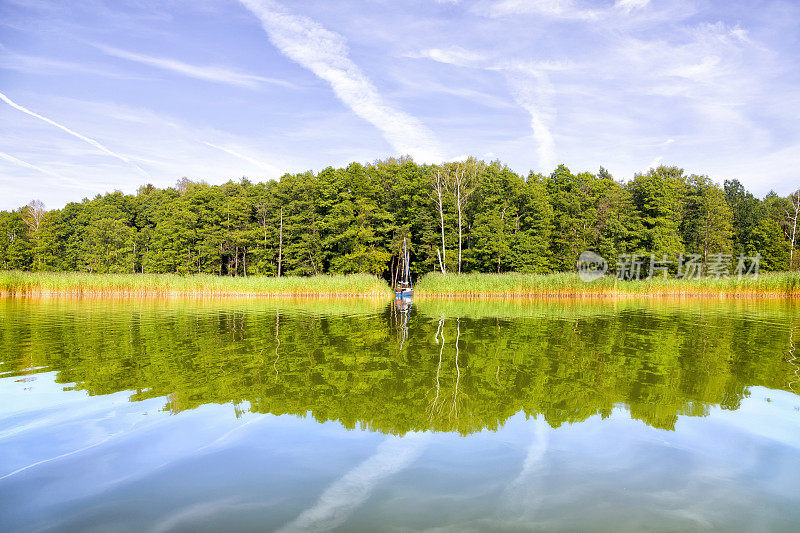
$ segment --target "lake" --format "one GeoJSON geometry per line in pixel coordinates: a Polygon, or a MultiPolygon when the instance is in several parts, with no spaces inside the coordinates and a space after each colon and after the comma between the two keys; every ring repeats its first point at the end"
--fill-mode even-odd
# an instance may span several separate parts
{"type": "Polygon", "coordinates": [[[0,531],[342,531],[699,530],[800,530],[800,322],[799,304],[782,300],[644,300],[418,301],[406,312],[387,302],[332,300],[0,298],[0,531]]]}

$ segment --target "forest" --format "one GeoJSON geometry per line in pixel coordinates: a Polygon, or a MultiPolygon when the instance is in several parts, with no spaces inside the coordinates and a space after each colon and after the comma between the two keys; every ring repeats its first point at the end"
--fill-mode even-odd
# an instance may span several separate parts
{"type": "Polygon", "coordinates": [[[172,187],[161,189],[146,183],[132,195],[117,191],[50,210],[37,200],[16,210],[0,212],[0,267],[5,270],[70,271],[97,273],[201,273],[228,276],[304,276],[327,273],[369,273],[396,280],[404,238],[408,244],[414,278],[431,271],[548,273],[574,270],[577,257],[584,250],[594,250],[614,264],[618,255],[636,253],[662,255],[700,254],[704,265],[711,254],[761,255],[761,271],[796,270],[800,261],[795,253],[800,190],[785,198],[771,192],[761,199],[748,192],[738,180],[726,180],[722,187],[704,175],[689,174],[677,167],[660,166],[626,180],[615,179],[602,166],[597,173],[574,173],[561,164],[549,176],[531,172],[525,178],[498,161],[488,163],[474,159],[437,165],[421,165],[406,157],[311,172],[286,174],[279,180],[255,183],[246,178],[217,185],[183,177],[172,187]]]}

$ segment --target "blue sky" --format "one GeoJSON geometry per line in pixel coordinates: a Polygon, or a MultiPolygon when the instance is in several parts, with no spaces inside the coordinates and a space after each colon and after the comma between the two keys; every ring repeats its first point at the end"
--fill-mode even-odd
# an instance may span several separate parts
{"type": "Polygon", "coordinates": [[[800,187],[800,6],[799,2],[614,0],[424,0],[412,1],[130,0],[69,2],[42,0],[0,0],[0,209],[16,208],[38,197],[50,208],[116,189],[131,193],[142,183],[170,186],[183,176],[218,183],[246,176],[254,180],[408,153],[423,163],[473,156],[503,161],[519,172],[549,172],[561,161],[576,171],[606,167],[620,180],[663,162],[720,180],[737,178],[760,197],[772,189],[784,195],[800,187]]]}

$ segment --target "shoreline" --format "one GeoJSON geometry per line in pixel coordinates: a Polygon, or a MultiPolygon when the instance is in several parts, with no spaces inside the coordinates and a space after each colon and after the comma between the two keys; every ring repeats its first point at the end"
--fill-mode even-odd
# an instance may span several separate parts
{"type": "Polygon", "coordinates": [[[536,293],[514,294],[473,294],[457,293],[425,294],[415,295],[414,298],[434,300],[515,300],[556,299],[592,299],[599,300],[643,298],[656,299],[662,298],[669,299],[713,299],[717,298],[728,299],[782,299],[789,300],[800,299],[800,295],[796,294],[772,293],[669,293],[638,293],[634,292],[614,293],[588,293],[536,293]]]}
{"type": "Polygon", "coordinates": [[[82,292],[52,291],[0,292],[0,298],[53,298],[60,297],[83,298],[100,298],[107,297],[130,298],[219,298],[223,299],[232,298],[247,298],[282,299],[286,300],[293,299],[355,299],[353,298],[374,300],[385,299],[389,300],[390,296],[370,293],[334,293],[312,292],[265,293],[253,292],[225,292],[207,291],[175,292],[141,291],[137,292],[127,291],[107,291],[87,290],[82,292]]]}
{"type": "MultiPolygon", "coordinates": [[[[0,291],[0,298],[6,299],[19,298],[175,298],[202,299],[233,299],[237,298],[279,300],[342,300],[351,299],[374,300],[395,300],[392,295],[365,293],[285,292],[184,291],[108,291],[87,289],[82,291],[65,291],[33,290],[12,292],[0,291]]],[[[413,295],[413,300],[421,301],[430,300],[480,300],[484,301],[501,300],[517,301],[532,300],[617,300],[640,299],[680,299],[703,300],[715,299],[758,300],[800,300],[800,294],[742,292],[737,293],[685,292],[642,293],[632,292],[606,293],[554,293],[540,292],[505,294],[499,293],[453,293],[422,293],[413,295]]]]}
{"type": "MultiPolygon", "coordinates": [[[[0,271],[0,298],[31,297],[103,297],[136,298],[159,297],[173,298],[324,299],[351,299],[392,300],[395,293],[384,279],[367,274],[272,277],[222,277],[211,275],[146,274],[95,274],[68,272],[38,272],[0,271]]],[[[415,286],[414,300],[522,300],[541,299],[606,300],[638,298],[702,299],[800,299],[800,272],[762,273],[756,278],[707,278],[686,280],[667,278],[656,278],[648,280],[623,281],[610,277],[585,283],[574,273],[532,274],[452,274],[445,276],[433,273],[422,276],[415,286]]]]}

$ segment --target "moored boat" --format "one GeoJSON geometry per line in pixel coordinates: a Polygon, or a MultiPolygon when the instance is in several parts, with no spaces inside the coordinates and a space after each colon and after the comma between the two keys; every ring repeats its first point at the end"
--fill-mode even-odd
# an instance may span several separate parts
{"type": "Polygon", "coordinates": [[[404,250],[402,271],[402,275],[400,280],[395,287],[395,293],[396,299],[402,299],[411,298],[413,295],[413,285],[411,281],[410,270],[410,256],[407,248],[406,239],[404,238],[403,246],[404,250]]]}

